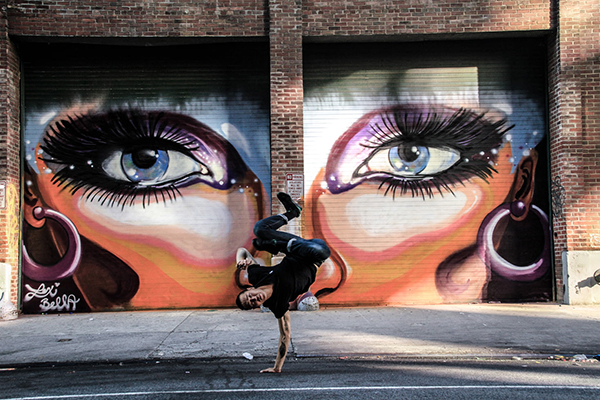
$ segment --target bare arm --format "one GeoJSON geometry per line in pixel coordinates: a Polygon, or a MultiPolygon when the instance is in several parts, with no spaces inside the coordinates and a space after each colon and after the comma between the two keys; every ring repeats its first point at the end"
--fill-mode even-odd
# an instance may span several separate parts
{"type": "Polygon", "coordinates": [[[280,334],[279,342],[279,346],[274,367],[270,368],[260,371],[261,373],[265,372],[274,373],[272,372],[280,373],[284,363],[288,350],[290,342],[291,336],[291,323],[290,314],[288,310],[284,315],[284,316],[278,319],[279,330],[280,334]]]}

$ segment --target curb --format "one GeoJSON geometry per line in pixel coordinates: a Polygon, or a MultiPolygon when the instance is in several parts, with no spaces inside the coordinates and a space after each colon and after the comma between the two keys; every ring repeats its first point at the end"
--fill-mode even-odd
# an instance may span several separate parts
{"type": "MultiPolygon", "coordinates": [[[[364,353],[351,355],[329,354],[288,354],[286,362],[321,359],[355,360],[360,359],[367,360],[371,359],[375,360],[380,359],[403,361],[419,360],[438,361],[452,360],[501,361],[511,360],[516,361],[542,360],[557,361],[588,362],[600,362],[600,355],[585,355],[586,359],[580,360],[573,357],[584,355],[536,353],[518,353],[470,354],[427,354],[364,353]]],[[[109,360],[63,361],[52,362],[50,361],[13,363],[9,364],[0,364],[0,372],[19,369],[69,367],[99,365],[106,365],[123,366],[127,364],[160,363],[176,363],[180,364],[193,363],[236,362],[252,362],[271,363],[275,356],[255,356],[251,361],[240,354],[240,356],[173,358],[157,358],[109,360]]]]}

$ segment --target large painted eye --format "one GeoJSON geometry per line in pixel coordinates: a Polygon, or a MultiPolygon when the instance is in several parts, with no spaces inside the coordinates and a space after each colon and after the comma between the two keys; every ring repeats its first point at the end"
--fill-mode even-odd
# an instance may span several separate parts
{"type": "Polygon", "coordinates": [[[431,176],[447,170],[460,159],[460,154],[457,150],[449,148],[440,148],[424,146],[408,143],[403,143],[393,147],[381,149],[375,152],[371,158],[357,172],[357,176],[362,176],[372,173],[387,173],[392,175],[404,177],[431,176]]]}
{"type": "Polygon", "coordinates": [[[335,143],[328,158],[325,176],[327,189],[334,194],[345,192],[365,182],[380,184],[380,188],[387,186],[385,192],[408,194],[414,196],[433,197],[434,193],[452,192],[452,187],[477,176],[487,182],[495,171],[494,167],[504,134],[510,129],[504,120],[490,120],[472,110],[406,105],[398,105],[386,109],[378,110],[366,114],[354,123],[335,143]]]}
{"type": "Polygon", "coordinates": [[[110,153],[102,163],[102,168],[109,177],[122,181],[134,182],[140,185],[153,185],[172,182],[194,173],[199,173],[205,175],[209,173],[207,167],[190,157],[180,152],[173,150],[166,150],[148,147],[138,147],[138,148],[123,150],[117,150],[110,153]]]}
{"type": "Polygon", "coordinates": [[[235,149],[227,140],[199,121],[186,115],[161,111],[142,111],[135,109],[119,109],[103,113],[92,113],[79,116],[70,116],[50,125],[42,147],[44,154],[43,160],[55,171],[52,183],[69,189],[72,195],[81,190],[86,194],[85,199],[91,201],[96,200],[108,206],[146,204],[154,202],[173,200],[180,195],[178,188],[184,185],[204,184],[218,190],[227,190],[246,174],[248,168],[235,149]]]}

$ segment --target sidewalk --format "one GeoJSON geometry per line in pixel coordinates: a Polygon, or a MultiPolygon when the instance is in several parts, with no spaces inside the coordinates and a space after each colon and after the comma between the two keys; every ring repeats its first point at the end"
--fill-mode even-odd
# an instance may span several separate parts
{"type": "MultiPolygon", "coordinates": [[[[418,357],[535,357],[584,354],[589,357],[600,354],[600,306],[571,306],[552,304],[466,304],[460,305],[411,306],[372,308],[324,308],[315,312],[292,311],[292,341],[290,357],[310,357],[325,356],[346,357],[372,355],[418,357]]],[[[245,353],[273,360],[278,342],[277,322],[271,312],[231,310],[191,310],[79,314],[23,315],[16,320],[0,321],[0,367],[10,367],[44,363],[125,362],[144,360],[201,359],[214,358],[242,358],[245,353]]]]}

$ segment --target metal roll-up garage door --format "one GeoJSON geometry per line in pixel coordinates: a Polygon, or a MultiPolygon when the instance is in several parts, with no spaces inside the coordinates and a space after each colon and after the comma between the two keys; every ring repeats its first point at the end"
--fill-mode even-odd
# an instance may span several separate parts
{"type": "Polygon", "coordinates": [[[407,43],[306,44],[304,51],[304,103],[306,234],[325,239],[333,252],[330,261],[321,268],[315,289],[322,303],[351,305],[372,304],[416,304],[479,301],[535,301],[552,299],[551,243],[548,216],[547,142],[545,80],[545,45],[537,39],[407,43]]]}
{"type": "Polygon", "coordinates": [[[253,223],[262,218],[269,205],[270,181],[268,47],[266,43],[231,43],[144,47],[23,43],[22,48],[24,94],[23,133],[25,194],[22,281],[22,309],[29,313],[125,309],[231,307],[239,290],[234,273],[236,248],[251,245],[253,223]]]}

